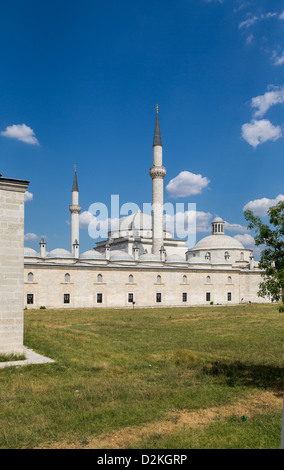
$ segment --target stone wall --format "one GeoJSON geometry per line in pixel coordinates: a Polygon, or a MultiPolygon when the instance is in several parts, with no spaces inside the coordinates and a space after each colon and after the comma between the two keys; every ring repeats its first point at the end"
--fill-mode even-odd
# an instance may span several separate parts
{"type": "Polygon", "coordinates": [[[221,270],[215,269],[208,270],[200,269],[152,267],[124,266],[110,267],[106,265],[98,266],[51,265],[43,263],[25,263],[25,303],[29,294],[33,294],[34,304],[25,305],[29,308],[38,308],[42,306],[49,308],[117,307],[129,307],[133,306],[128,302],[128,293],[134,293],[135,307],[162,307],[194,305],[207,305],[211,302],[230,305],[245,302],[261,302],[268,301],[257,296],[258,285],[261,280],[261,274],[259,270],[255,271],[226,269],[221,270]],[[97,293],[103,294],[103,303],[97,304],[97,293]],[[70,294],[70,304],[64,304],[64,294],[70,294]],[[161,303],[156,303],[156,293],[161,293],[161,303]],[[65,282],[66,273],[70,274],[70,282],[65,282]],[[28,280],[28,273],[33,273],[33,281],[28,280]],[[102,282],[98,282],[98,274],[102,274],[102,282]],[[133,275],[133,283],[129,282],[129,275],[133,275]],[[206,300],[206,292],[210,293],[210,300],[206,300]],[[187,299],[183,302],[183,293],[187,293],[187,299]],[[157,282],[157,276],[161,276],[161,283],[157,282]],[[227,293],[231,293],[229,301],[227,293]]]}
{"type": "Polygon", "coordinates": [[[24,283],[24,194],[29,183],[26,181],[9,179],[0,177],[0,354],[23,353],[23,305],[24,283]]]}

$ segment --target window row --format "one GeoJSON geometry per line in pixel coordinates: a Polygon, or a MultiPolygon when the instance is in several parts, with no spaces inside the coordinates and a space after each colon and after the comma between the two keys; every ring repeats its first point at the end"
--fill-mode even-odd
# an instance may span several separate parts
{"type": "MultiPolygon", "coordinates": [[[[70,274],[66,272],[64,279],[66,284],[70,282],[70,274]]],[[[29,282],[33,282],[34,278],[34,276],[32,272],[31,271],[28,275],[28,280],[29,282]]],[[[103,282],[103,278],[102,274],[98,274],[97,276],[97,280],[98,284],[103,282]]],[[[159,274],[156,279],[156,284],[161,284],[162,280],[161,276],[159,274]]],[[[133,275],[129,275],[128,280],[129,283],[134,283],[134,277],[133,275]]],[[[183,284],[187,284],[187,277],[185,274],[182,278],[182,282],[183,284]]],[[[207,284],[211,284],[211,277],[208,275],[206,278],[206,282],[207,284]]],[[[227,279],[227,283],[230,284],[232,283],[232,277],[228,275],[227,279]]]]}
{"type": "MultiPolygon", "coordinates": [[[[212,277],[208,276],[206,278],[206,284],[211,284],[211,278],[212,277]]],[[[232,278],[233,277],[229,276],[227,278],[227,284],[231,284],[232,282],[232,278]]]]}
{"type": "MultiPolygon", "coordinates": [[[[69,273],[66,273],[64,277],[64,281],[65,283],[69,283],[71,278],[69,273]]],[[[28,278],[28,282],[33,282],[34,280],[34,275],[31,271],[28,275],[27,280],[28,278]]],[[[98,274],[97,277],[97,281],[98,283],[102,283],[103,281],[103,276],[102,274],[98,274]]],[[[128,276],[128,283],[134,283],[134,277],[132,274],[128,276]]],[[[161,276],[159,274],[156,279],[156,283],[159,284],[161,284],[162,280],[161,276]]],[[[187,282],[187,277],[185,274],[182,279],[183,283],[186,284],[187,282]]]]}
{"type": "MultiPolygon", "coordinates": [[[[135,304],[135,294],[133,293],[128,293],[127,296],[127,303],[131,304],[135,304]]],[[[63,296],[63,303],[66,304],[70,304],[71,300],[71,296],[70,293],[64,293],[63,296]]],[[[27,300],[27,304],[29,305],[33,305],[34,303],[35,297],[34,299],[34,294],[29,293],[26,298],[27,300]]],[[[99,304],[103,304],[103,293],[97,293],[96,296],[96,303],[99,304]]],[[[161,303],[162,301],[162,293],[157,291],[156,296],[156,303],[161,303]]],[[[187,292],[183,292],[182,295],[182,302],[187,302],[187,292]]]]}
{"type": "MultiPolygon", "coordinates": [[[[26,301],[27,305],[33,305],[35,300],[34,294],[28,293],[26,296],[26,301]]],[[[100,292],[96,294],[96,304],[104,304],[104,294],[100,292]]],[[[71,293],[63,293],[63,304],[71,304],[71,293]]],[[[127,293],[127,303],[135,305],[135,293],[127,293]]],[[[156,292],[155,297],[155,303],[162,303],[162,292],[156,292]]],[[[181,296],[181,301],[185,304],[188,300],[188,292],[183,292],[181,296]]],[[[212,297],[211,292],[206,292],[205,298],[207,302],[212,302],[212,297]]],[[[232,301],[232,293],[227,291],[227,301],[232,301]]]]}
{"type": "MultiPolygon", "coordinates": [[[[212,300],[211,292],[206,292],[206,302],[211,302],[212,300]]],[[[227,300],[228,302],[232,301],[232,294],[231,292],[227,292],[227,300]]]]}
{"type": "MultiPolygon", "coordinates": [[[[230,256],[229,252],[227,250],[225,253],[224,251],[224,256],[225,260],[229,260],[230,256]]],[[[211,261],[211,254],[210,252],[206,252],[205,257],[205,259],[209,261],[210,259],[211,261]]],[[[242,251],[240,254],[240,260],[243,261],[244,259],[244,254],[242,251]]]]}

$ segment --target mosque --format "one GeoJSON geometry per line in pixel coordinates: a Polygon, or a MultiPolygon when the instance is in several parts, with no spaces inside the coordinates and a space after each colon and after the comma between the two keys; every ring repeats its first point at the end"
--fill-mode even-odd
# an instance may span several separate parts
{"type": "Polygon", "coordinates": [[[71,251],[60,248],[47,252],[45,239],[41,239],[39,252],[29,248],[24,248],[24,302],[26,308],[86,308],[95,307],[99,308],[166,307],[219,304],[233,304],[269,301],[259,298],[257,294],[262,273],[254,259],[252,250],[246,249],[238,240],[225,234],[225,222],[218,216],[212,222],[212,234],[202,239],[189,251],[185,240],[174,238],[172,233],[164,228],[163,203],[164,195],[163,182],[166,172],[162,159],[162,142],[157,108],[153,145],[153,165],[149,171],[152,182],[152,215],[145,214],[140,211],[120,219],[117,227],[110,232],[107,240],[98,242],[95,248],[80,254],[79,233],[79,215],[81,210],[76,169],[72,189],[72,203],[69,207],[71,214],[71,251]]]}

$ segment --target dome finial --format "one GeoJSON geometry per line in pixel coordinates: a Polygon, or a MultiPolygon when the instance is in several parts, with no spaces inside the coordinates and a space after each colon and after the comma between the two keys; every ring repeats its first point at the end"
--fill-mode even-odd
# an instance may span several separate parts
{"type": "Polygon", "coordinates": [[[158,109],[159,111],[158,107],[158,104],[156,104],[156,111],[158,115],[158,109]]]}

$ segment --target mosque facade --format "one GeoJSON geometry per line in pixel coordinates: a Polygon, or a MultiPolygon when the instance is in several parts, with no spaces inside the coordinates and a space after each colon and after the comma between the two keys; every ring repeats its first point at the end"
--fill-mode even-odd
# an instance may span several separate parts
{"type": "Polygon", "coordinates": [[[95,248],[80,254],[79,233],[79,215],[81,210],[76,169],[72,189],[72,202],[69,207],[71,215],[71,251],[60,248],[48,252],[45,240],[41,239],[39,252],[29,248],[24,248],[24,303],[26,308],[109,308],[168,307],[220,304],[224,305],[270,301],[257,297],[258,287],[261,280],[261,271],[254,259],[252,250],[245,248],[238,240],[225,234],[225,222],[218,216],[212,222],[212,234],[202,239],[189,251],[185,240],[174,238],[172,233],[164,228],[163,204],[164,196],[163,181],[167,171],[163,164],[162,152],[163,148],[159,122],[159,116],[157,110],[153,145],[153,165],[149,171],[152,182],[152,215],[139,212],[120,219],[117,227],[110,232],[107,240],[97,242],[95,248]]]}

